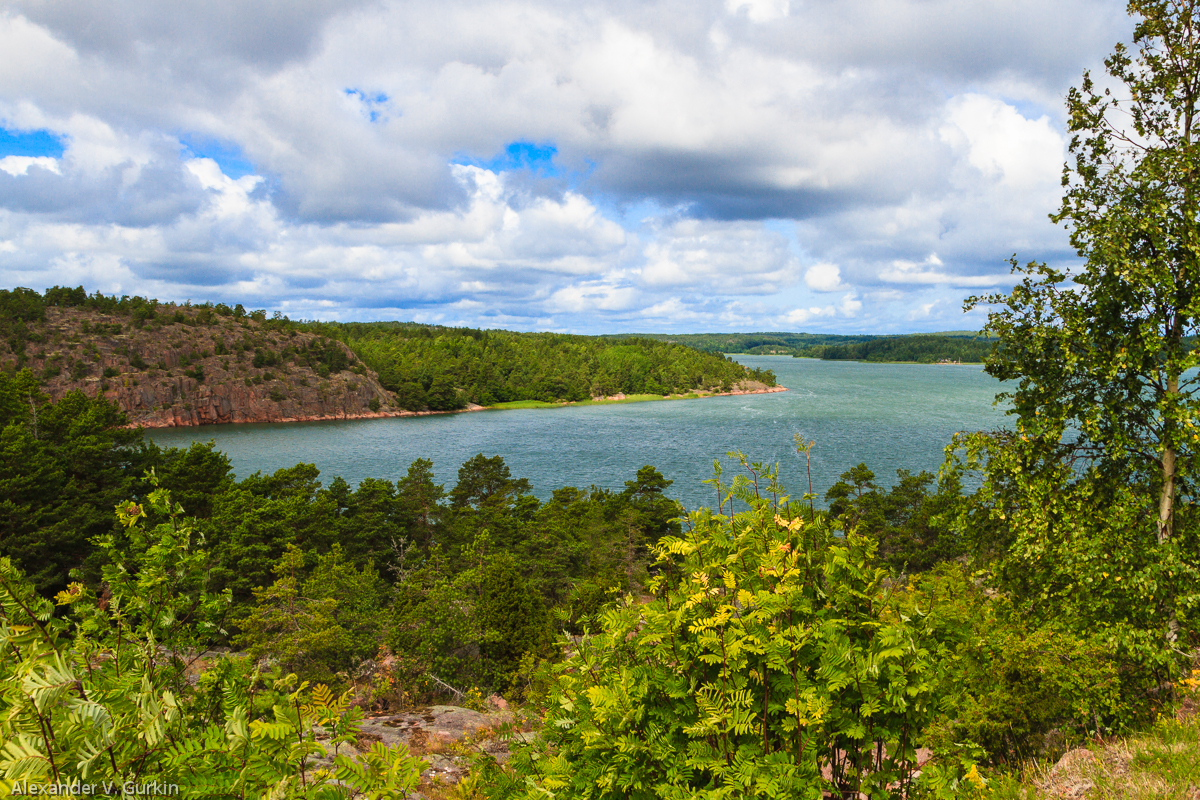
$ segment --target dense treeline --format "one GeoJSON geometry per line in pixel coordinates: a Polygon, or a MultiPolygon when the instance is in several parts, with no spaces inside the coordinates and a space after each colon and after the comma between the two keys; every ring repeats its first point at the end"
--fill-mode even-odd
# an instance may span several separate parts
{"type": "Polygon", "coordinates": [[[619,339],[546,333],[524,333],[392,323],[307,323],[304,328],[345,342],[378,376],[383,386],[394,392],[401,407],[412,409],[448,410],[465,406],[468,402],[483,405],[520,401],[579,401],[598,396],[685,393],[701,390],[726,392],[747,379],[774,385],[776,377],[768,370],[750,370],[715,353],[702,353],[690,347],[646,338],[619,339]]]}
{"type": "Polygon", "coordinates": [[[613,338],[635,337],[680,344],[705,352],[714,353],[755,354],[785,354],[797,349],[825,345],[838,345],[870,341],[881,337],[872,335],[847,335],[777,332],[755,333],[646,334],[631,334],[613,338]]]}
{"type": "Polygon", "coordinates": [[[763,333],[699,334],[644,334],[645,338],[682,344],[705,352],[768,355],[788,355],[829,360],[857,360],[861,361],[935,363],[939,361],[956,361],[966,363],[981,363],[990,351],[991,342],[972,333],[881,335],[843,335],[767,332],[763,333]]]}
{"type": "Polygon", "coordinates": [[[798,357],[817,358],[827,360],[852,360],[872,362],[901,362],[934,363],[944,361],[968,363],[981,363],[991,351],[993,343],[985,338],[931,334],[913,334],[901,336],[876,338],[869,341],[855,343],[816,345],[800,348],[793,354],[798,357]]]}

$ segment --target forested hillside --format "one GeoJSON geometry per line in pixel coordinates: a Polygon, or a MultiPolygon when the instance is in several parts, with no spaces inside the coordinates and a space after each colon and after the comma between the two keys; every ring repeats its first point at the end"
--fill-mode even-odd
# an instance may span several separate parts
{"type": "Polygon", "coordinates": [[[705,352],[713,353],[750,354],[791,354],[795,349],[824,345],[836,345],[866,342],[880,337],[872,335],[846,335],[776,332],[755,333],[708,333],[686,334],[632,334],[622,335],[680,344],[705,352]]]}
{"type": "Polygon", "coordinates": [[[992,349],[992,342],[985,337],[953,336],[934,334],[914,334],[905,336],[883,337],[856,343],[813,345],[795,350],[794,356],[832,360],[854,360],[872,362],[905,362],[928,363],[946,362],[981,363],[992,349]]]}
{"type": "Polygon", "coordinates": [[[137,424],[159,426],[363,417],[452,410],[516,401],[569,402],[622,394],[663,395],[762,389],[776,384],[771,371],[749,370],[720,355],[657,341],[449,328],[408,323],[298,323],[278,314],[222,304],[171,304],[140,297],[110,297],[76,288],[53,287],[42,294],[29,289],[0,290],[0,367],[10,374],[27,367],[50,397],[58,398],[75,389],[109,398],[137,424]]]}
{"type": "Polygon", "coordinates": [[[343,341],[371,368],[404,408],[454,409],[468,402],[484,405],[524,400],[571,401],[622,394],[669,394],[730,391],[751,381],[763,387],[776,385],[771,371],[750,370],[716,353],[703,353],[691,347],[647,338],[615,338],[438,327],[406,323],[307,323],[302,328],[343,341]]]}
{"type": "Polygon", "coordinates": [[[990,341],[970,332],[956,332],[937,334],[871,335],[848,335],[767,332],[763,333],[693,334],[644,334],[646,338],[681,344],[706,352],[765,355],[788,355],[829,360],[855,360],[877,362],[901,362],[934,363],[941,361],[955,361],[965,363],[981,363],[990,350],[990,341]]]}

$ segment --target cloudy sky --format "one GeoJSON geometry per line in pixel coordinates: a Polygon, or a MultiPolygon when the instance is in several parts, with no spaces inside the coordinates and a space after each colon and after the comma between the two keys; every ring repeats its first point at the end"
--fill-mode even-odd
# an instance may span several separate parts
{"type": "Polygon", "coordinates": [[[175,300],[240,302],[308,319],[395,319],[527,330],[910,332],[978,327],[981,319],[961,313],[963,296],[1009,285],[1007,257],[1071,263],[1065,232],[1046,219],[1057,203],[1066,142],[1062,97],[1133,29],[1121,3],[1110,0],[551,0],[396,2],[345,0],[0,0],[0,287],[68,285],[175,300]]]}

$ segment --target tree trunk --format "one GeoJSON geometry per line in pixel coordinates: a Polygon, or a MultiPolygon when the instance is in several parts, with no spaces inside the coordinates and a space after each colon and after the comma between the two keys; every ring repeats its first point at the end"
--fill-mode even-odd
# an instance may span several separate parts
{"type": "MultiPolygon", "coordinates": [[[[1162,477],[1157,524],[1157,540],[1160,547],[1173,537],[1173,518],[1176,490],[1176,451],[1174,439],[1175,425],[1170,413],[1179,396],[1180,390],[1178,372],[1171,366],[1168,373],[1166,392],[1167,396],[1167,416],[1164,421],[1163,446],[1161,463],[1162,477]]],[[[1179,627],[1175,604],[1175,591],[1168,588],[1167,628],[1167,641],[1173,643],[1178,639],[1179,627]]],[[[1181,317],[1178,310],[1173,316],[1170,332],[1170,340],[1172,344],[1182,345],[1181,317]]]]}

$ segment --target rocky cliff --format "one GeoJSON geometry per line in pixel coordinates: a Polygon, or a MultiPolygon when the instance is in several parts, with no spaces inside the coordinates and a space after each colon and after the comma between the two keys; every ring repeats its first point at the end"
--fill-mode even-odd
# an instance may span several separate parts
{"type": "Polygon", "coordinates": [[[274,422],[402,415],[390,394],[344,344],[319,336],[271,325],[271,321],[214,314],[212,309],[163,305],[150,320],[106,314],[87,307],[47,308],[44,320],[30,323],[23,354],[0,344],[0,363],[30,368],[43,382],[44,391],[55,401],[76,388],[91,396],[102,395],[118,405],[136,426],[161,427],[243,422],[274,422]]]}

